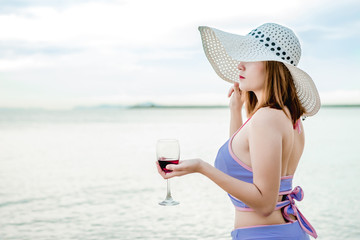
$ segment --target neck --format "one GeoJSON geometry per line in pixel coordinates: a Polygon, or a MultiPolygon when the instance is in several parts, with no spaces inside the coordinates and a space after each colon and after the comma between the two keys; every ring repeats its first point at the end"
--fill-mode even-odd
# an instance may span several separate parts
{"type": "Polygon", "coordinates": [[[263,91],[259,90],[260,91],[253,91],[256,96],[258,102],[257,105],[259,105],[263,104],[263,95],[264,95],[263,91]]]}

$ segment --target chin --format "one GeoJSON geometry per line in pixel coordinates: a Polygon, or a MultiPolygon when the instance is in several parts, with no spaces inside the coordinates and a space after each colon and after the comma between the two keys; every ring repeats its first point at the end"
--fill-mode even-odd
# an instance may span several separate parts
{"type": "Polygon", "coordinates": [[[240,79],[239,86],[240,90],[244,91],[248,91],[246,87],[246,83],[245,85],[240,79]]]}

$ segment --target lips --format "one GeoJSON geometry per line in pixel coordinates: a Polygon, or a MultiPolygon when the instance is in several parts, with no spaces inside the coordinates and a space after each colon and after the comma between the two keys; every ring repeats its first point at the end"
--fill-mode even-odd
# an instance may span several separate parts
{"type": "Polygon", "coordinates": [[[243,76],[239,75],[240,79],[245,79],[243,76]]]}

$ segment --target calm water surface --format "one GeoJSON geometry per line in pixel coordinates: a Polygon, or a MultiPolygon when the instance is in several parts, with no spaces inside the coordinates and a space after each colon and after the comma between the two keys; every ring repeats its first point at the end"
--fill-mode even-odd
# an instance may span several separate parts
{"type": "MultiPolygon", "coordinates": [[[[227,140],[229,116],[227,109],[152,109],[112,110],[41,111],[1,110],[0,116],[0,239],[125,239],[230,239],[233,222],[234,210],[226,194],[217,186],[201,175],[195,174],[171,180],[173,195],[182,204],[172,207],[163,207],[156,204],[166,196],[166,183],[157,173],[155,166],[155,145],[158,138],[178,138],[181,143],[181,159],[199,157],[212,164],[220,146],[227,140]]],[[[360,159],[359,154],[360,108],[323,108],[316,116],[305,120],[306,144],[305,151],[294,180],[294,186],[301,185],[305,192],[305,199],[297,204],[302,212],[317,230],[320,239],[360,239],[359,183],[360,159]]]]}

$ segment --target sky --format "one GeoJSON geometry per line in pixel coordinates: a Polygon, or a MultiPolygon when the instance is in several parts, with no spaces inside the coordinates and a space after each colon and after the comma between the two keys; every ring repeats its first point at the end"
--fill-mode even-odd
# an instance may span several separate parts
{"type": "Polygon", "coordinates": [[[266,22],[275,22],[291,28],[299,38],[302,46],[302,56],[298,66],[312,77],[318,89],[323,104],[337,104],[360,103],[360,78],[358,72],[360,68],[360,1],[354,0],[331,1],[315,0],[232,1],[192,0],[173,1],[165,0],[55,0],[0,0],[0,108],[25,108],[70,109],[77,106],[118,105],[138,104],[145,102],[152,102],[160,104],[204,104],[208,105],[228,103],[227,92],[231,85],[218,77],[207,60],[203,51],[198,26],[210,26],[229,32],[244,35],[266,22]]]}

